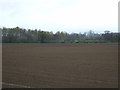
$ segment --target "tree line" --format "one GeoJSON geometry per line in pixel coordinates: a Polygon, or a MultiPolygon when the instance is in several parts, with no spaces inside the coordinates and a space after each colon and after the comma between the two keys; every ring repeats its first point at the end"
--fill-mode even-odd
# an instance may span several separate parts
{"type": "Polygon", "coordinates": [[[72,33],[70,34],[66,32],[61,31],[61,32],[59,31],[55,33],[41,30],[39,29],[40,30],[34,29],[36,30],[28,29],[28,30],[20,28],[21,27],[10,28],[2,27],[4,28],[0,28],[0,32],[1,30],[2,32],[0,35],[2,38],[2,43],[97,43],[114,42],[120,42],[120,33],[114,33],[107,30],[102,33],[103,34],[93,33],[95,32],[91,30],[88,32],[86,32],[82,34],[83,33],[72,33]]]}

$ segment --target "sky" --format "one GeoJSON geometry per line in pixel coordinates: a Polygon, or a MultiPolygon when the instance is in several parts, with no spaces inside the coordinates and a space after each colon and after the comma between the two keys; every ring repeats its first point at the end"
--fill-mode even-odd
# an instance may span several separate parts
{"type": "Polygon", "coordinates": [[[118,4],[119,0],[0,0],[0,26],[1,28],[4,27],[12,28],[18,26],[22,28],[29,29],[40,29],[46,31],[51,31],[55,33],[55,32],[60,31],[64,31],[70,33],[82,33],[87,32],[90,30],[92,30],[97,33],[102,33],[106,30],[108,30],[112,32],[118,32],[118,4]]]}

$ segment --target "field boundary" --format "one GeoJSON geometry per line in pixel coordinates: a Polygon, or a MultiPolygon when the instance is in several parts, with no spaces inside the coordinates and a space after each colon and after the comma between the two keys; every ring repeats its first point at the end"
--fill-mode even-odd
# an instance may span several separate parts
{"type": "Polygon", "coordinates": [[[0,82],[2,85],[14,86],[22,88],[34,88],[29,86],[17,84],[4,82],[0,82]]]}

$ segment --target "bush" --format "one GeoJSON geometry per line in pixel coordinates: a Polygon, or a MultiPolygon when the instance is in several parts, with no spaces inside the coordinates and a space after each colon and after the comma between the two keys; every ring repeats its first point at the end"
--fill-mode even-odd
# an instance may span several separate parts
{"type": "Polygon", "coordinates": [[[76,43],[79,43],[79,41],[77,40],[73,41],[76,43]]]}

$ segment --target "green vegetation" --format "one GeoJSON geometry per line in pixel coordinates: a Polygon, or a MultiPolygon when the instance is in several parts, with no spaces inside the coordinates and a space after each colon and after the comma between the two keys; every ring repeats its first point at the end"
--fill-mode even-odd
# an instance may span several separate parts
{"type": "Polygon", "coordinates": [[[113,33],[109,31],[105,31],[103,34],[99,34],[95,33],[91,30],[88,32],[83,34],[79,33],[80,34],[76,33],[73,33],[69,34],[65,32],[59,32],[59,31],[54,34],[53,33],[53,32],[44,31],[35,29],[35,30],[28,29],[28,30],[17,27],[13,28],[6,28],[4,27],[0,29],[1,32],[2,30],[2,34],[0,34],[0,35],[2,38],[2,42],[5,43],[100,43],[115,42],[120,42],[120,33],[113,33]]]}

